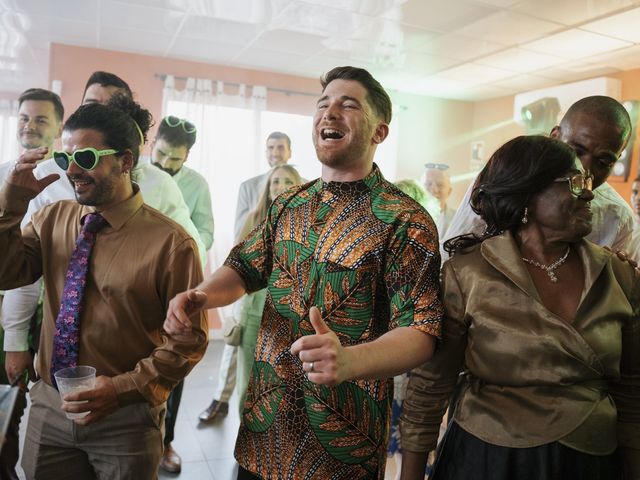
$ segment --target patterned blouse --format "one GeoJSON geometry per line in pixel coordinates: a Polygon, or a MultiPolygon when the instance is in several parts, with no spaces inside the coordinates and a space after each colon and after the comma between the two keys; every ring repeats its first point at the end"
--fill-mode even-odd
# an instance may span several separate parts
{"type": "Polygon", "coordinates": [[[298,358],[289,353],[292,342],[304,335],[315,334],[307,313],[311,306],[317,306],[327,324],[338,336],[344,346],[373,341],[396,326],[409,327],[440,337],[443,309],[439,297],[438,279],[440,263],[436,227],[425,210],[382,177],[376,165],[364,180],[352,182],[325,182],[321,179],[289,190],[275,200],[265,221],[231,252],[225,263],[242,276],[250,293],[268,286],[268,291],[235,453],[240,466],[266,479],[337,479],[384,478],[388,422],[393,386],[392,379],[346,381],[335,387],[317,385],[309,381],[298,358]]]}

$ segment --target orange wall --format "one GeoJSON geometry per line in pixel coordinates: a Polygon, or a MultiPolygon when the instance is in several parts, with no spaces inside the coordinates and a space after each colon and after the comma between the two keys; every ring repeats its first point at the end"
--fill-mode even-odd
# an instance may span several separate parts
{"type": "MultiPolygon", "coordinates": [[[[393,101],[405,107],[398,116],[401,120],[397,169],[397,178],[420,178],[423,164],[430,161],[446,162],[452,166],[451,174],[455,175],[469,171],[471,141],[485,141],[484,156],[486,160],[496,148],[509,139],[525,132],[513,120],[513,96],[478,102],[464,102],[393,93],[393,101]]],[[[86,79],[94,70],[105,70],[118,74],[130,84],[138,101],[151,111],[157,120],[161,115],[163,81],[156,74],[171,74],[204,78],[304,92],[314,95],[320,91],[319,80],[291,75],[143,55],[64,45],[53,43],[50,54],[50,80],[60,80],[62,84],[61,96],[67,112],[71,113],[79,103],[86,79]]],[[[314,110],[316,97],[269,92],[267,102],[269,110],[310,115],[314,110]]],[[[640,99],[640,68],[611,76],[622,81],[622,99],[640,99]]],[[[640,145],[636,141],[629,182],[611,182],[612,186],[626,199],[630,197],[631,181],[637,173],[640,145]]],[[[453,184],[451,204],[456,205],[466,190],[469,180],[453,184]]]]}
{"type": "MultiPolygon", "coordinates": [[[[50,52],[49,79],[62,81],[61,97],[67,113],[72,113],[80,103],[86,80],[95,70],[102,70],[114,73],[128,82],[134,93],[136,100],[150,110],[156,121],[161,117],[163,81],[155,75],[160,74],[172,74],[176,76],[214,79],[232,83],[241,83],[309,93],[315,95],[320,92],[320,85],[318,80],[290,75],[215,65],[136,54],[71,46],[53,43],[50,52]]],[[[309,114],[313,112],[317,98],[314,96],[290,95],[274,92],[269,92],[266,105],[269,110],[300,114],[309,114]]]]}
{"type": "MultiPolygon", "coordinates": [[[[129,83],[138,101],[151,111],[156,120],[161,117],[163,81],[156,74],[172,74],[176,76],[206,78],[250,85],[257,85],[308,93],[313,96],[290,95],[269,91],[267,98],[268,110],[307,115],[313,114],[320,87],[318,79],[231,67],[127,53],[55,44],[51,45],[49,79],[62,81],[61,97],[68,115],[79,105],[86,80],[95,70],[105,70],[119,75],[129,83]]],[[[468,163],[469,145],[467,136],[471,125],[473,106],[471,102],[455,101],[391,92],[394,103],[403,107],[396,116],[401,122],[397,163],[397,178],[420,178],[424,163],[437,161],[451,163],[454,174],[468,163]]]]}
{"type": "MultiPolygon", "coordinates": [[[[626,201],[629,202],[631,193],[631,188],[634,178],[638,175],[640,167],[639,161],[640,153],[640,139],[637,133],[638,124],[636,126],[636,135],[634,149],[631,161],[629,177],[627,182],[611,182],[611,184],[626,201]]],[[[611,76],[622,81],[622,100],[640,100],[640,69],[634,69],[611,76]]]]}
{"type": "MultiPolygon", "coordinates": [[[[450,164],[450,174],[453,176],[468,172],[470,157],[470,147],[473,110],[473,103],[469,102],[450,100],[392,92],[392,100],[401,107],[397,115],[400,130],[398,146],[396,179],[412,178],[420,179],[424,171],[424,164],[429,162],[450,164]]],[[[454,182],[452,194],[448,201],[450,206],[457,206],[466,190],[467,182],[463,184],[454,182]]]]}

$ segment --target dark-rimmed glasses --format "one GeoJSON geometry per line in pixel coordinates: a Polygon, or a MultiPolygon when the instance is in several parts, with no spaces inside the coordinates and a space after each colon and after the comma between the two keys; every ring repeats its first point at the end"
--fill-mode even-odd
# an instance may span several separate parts
{"type": "Polygon", "coordinates": [[[98,150],[92,147],[75,150],[71,155],[63,151],[53,151],[53,158],[57,165],[66,172],[71,162],[73,162],[81,168],[85,170],[91,170],[95,168],[101,157],[121,153],[116,150],[112,149],[98,150]]]}
{"type": "Polygon", "coordinates": [[[592,191],[593,187],[593,175],[586,173],[577,173],[564,177],[559,178],[553,181],[556,182],[561,182],[568,181],[570,190],[574,196],[579,197],[586,191],[592,191]]]}
{"type": "Polygon", "coordinates": [[[196,126],[192,123],[184,119],[179,119],[181,118],[171,115],[164,117],[164,121],[168,124],[167,125],[173,128],[181,126],[184,131],[189,134],[197,132],[196,126]]]}

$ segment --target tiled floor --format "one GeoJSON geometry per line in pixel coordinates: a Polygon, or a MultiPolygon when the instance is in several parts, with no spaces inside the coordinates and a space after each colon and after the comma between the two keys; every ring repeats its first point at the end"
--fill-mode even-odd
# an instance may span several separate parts
{"type": "MultiPolygon", "coordinates": [[[[203,424],[198,421],[198,414],[209,405],[217,379],[219,364],[224,344],[221,340],[212,340],[204,358],[194,369],[186,379],[175,431],[174,449],[181,455],[183,461],[181,474],[171,474],[160,471],[159,479],[200,480],[234,480],[237,474],[237,465],[233,457],[233,451],[239,423],[237,400],[236,393],[231,397],[229,414],[208,424],[203,424]]],[[[386,479],[393,479],[395,471],[393,463],[389,461],[386,479]]],[[[22,430],[21,439],[24,439],[24,431],[27,419],[26,415],[21,424],[22,430]]],[[[19,468],[20,479],[24,479],[23,471],[19,468]]]]}
{"type": "Polygon", "coordinates": [[[179,480],[229,480],[237,478],[237,467],[233,455],[235,440],[239,425],[237,395],[233,395],[230,402],[229,414],[208,424],[199,423],[198,416],[210,403],[217,380],[219,364],[224,344],[219,340],[212,340],[204,358],[194,369],[186,379],[175,431],[174,449],[179,453],[183,461],[181,474],[177,475],[160,471],[159,479],[181,478],[179,480]]]}

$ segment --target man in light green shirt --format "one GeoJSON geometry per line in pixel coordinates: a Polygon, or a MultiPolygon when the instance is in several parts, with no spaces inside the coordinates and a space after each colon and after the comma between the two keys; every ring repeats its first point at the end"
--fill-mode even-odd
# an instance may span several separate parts
{"type": "MultiPolygon", "coordinates": [[[[189,209],[191,219],[197,230],[205,250],[209,250],[213,242],[213,234],[214,224],[209,187],[204,177],[194,170],[189,168],[184,165],[190,150],[196,140],[196,127],[189,121],[171,115],[163,118],[159,125],[156,138],[152,144],[151,161],[154,165],[172,176],[182,194],[183,198],[189,209]]],[[[173,390],[167,402],[167,414],[165,424],[164,451],[160,466],[163,470],[172,473],[179,473],[181,469],[181,459],[170,443],[174,440],[174,429],[183,389],[182,381],[173,390]]]]}
{"type": "Polygon", "coordinates": [[[160,123],[156,138],[152,145],[151,159],[153,164],[171,175],[180,189],[185,201],[189,208],[191,217],[207,250],[211,247],[213,240],[213,232],[214,224],[209,187],[205,178],[194,170],[184,165],[190,150],[196,139],[196,127],[190,122],[174,116],[166,116],[160,123]]]}

